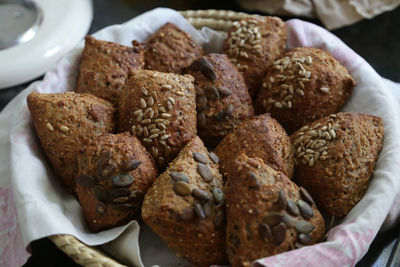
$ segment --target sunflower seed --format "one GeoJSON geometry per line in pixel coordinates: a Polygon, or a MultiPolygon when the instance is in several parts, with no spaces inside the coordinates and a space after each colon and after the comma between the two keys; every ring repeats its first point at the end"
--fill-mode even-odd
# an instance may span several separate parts
{"type": "Polygon", "coordinates": [[[179,218],[184,221],[189,221],[193,220],[194,216],[194,212],[192,207],[188,208],[183,209],[181,213],[179,214],[179,218]]]}
{"type": "Polygon", "coordinates": [[[85,175],[78,176],[76,179],[76,183],[85,187],[89,188],[93,187],[96,183],[96,179],[91,176],[87,175],[83,174],[85,175]]]}
{"type": "Polygon", "coordinates": [[[206,120],[205,113],[203,112],[201,112],[197,114],[197,121],[199,126],[201,127],[205,127],[207,122],[206,120]]]}
{"type": "Polygon", "coordinates": [[[146,108],[147,106],[146,102],[142,97],[140,100],[140,104],[141,108],[146,108]]]}
{"type": "Polygon", "coordinates": [[[200,71],[205,77],[213,82],[215,82],[217,79],[216,74],[215,74],[213,65],[207,60],[203,58],[202,59],[194,61],[189,67],[190,70],[196,71],[200,71]]]}
{"type": "Polygon", "coordinates": [[[284,190],[280,190],[279,192],[278,201],[280,208],[284,210],[286,208],[287,202],[285,195],[283,191],[284,190]]]}
{"type": "Polygon", "coordinates": [[[163,118],[167,118],[166,119],[171,117],[172,115],[168,113],[165,113],[165,112],[161,114],[162,119],[163,118]]]}
{"type": "Polygon", "coordinates": [[[329,91],[330,91],[328,87],[321,87],[320,90],[321,91],[324,93],[329,93],[329,91]]]}
{"type": "Polygon", "coordinates": [[[221,229],[224,224],[225,220],[225,214],[223,210],[218,210],[215,215],[214,219],[214,223],[218,229],[221,229]]]}
{"type": "Polygon", "coordinates": [[[299,210],[294,202],[290,200],[287,200],[287,209],[289,213],[295,216],[298,216],[300,214],[299,211],[299,210]]]}
{"type": "Polygon", "coordinates": [[[304,187],[300,187],[300,193],[302,197],[305,201],[311,205],[315,205],[315,203],[313,199],[306,189],[304,187]]]}
{"type": "Polygon", "coordinates": [[[154,103],[154,98],[150,96],[147,102],[147,104],[148,106],[152,106],[154,103]]]}
{"type": "Polygon", "coordinates": [[[107,192],[104,187],[98,184],[92,188],[93,195],[100,201],[105,202],[105,203],[109,201],[109,196],[107,192]]]}
{"type": "Polygon", "coordinates": [[[197,107],[198,111],[203,111],[207,109],[208,107],[207,100],[206,96],[202,95],[197,97],[197,107]]]}
{"type": "Polygon", "coordinates": [[[263,224],[263,223],[258,226],[258,231],[260,238],[264,241],[272,241],[272,233],[270,228],[267,224],[263,224]]]}
{"type": "Polygon", "coordinates": [[[194,211],[198,218],[203,219],[207,218],[206,217],[202,206],[200,203],[195,203],[194,206],[194,211]]]}
{"type": "Polygon", "coordinates": [[[128,201],[129,201],[129,197],[125,196],[120,196],[122,197],[117,197],[113,199],[112,200],[113,203],[124,203],[128,201]]]}
{"type": "Polygon", "coordinates": [[[209,154],[210,158],[215,162],[213,163],[218,163],[219,162],[219,158],[218,157],[214,152],[210,152],[209,154]]]}
{"type": "Polygon", "coordinates": [[[99,171],[98,175],[98,179],[101,180],[103,180],[111,177],[114,173],[117,168],[117,165],[113,163],[108,163],[103,169],[99,171]]]}
{"type": "Polygon", "coordinates": [[[128,188],[115,188],[109,191],[110,198],[111,197],[113,199],[115,198],[124,196],[125,197],[130,196],[131,192],[128,188]]]}
{"type": "Polygon", "coordinates": [[[213,86],[209,86],[205,88],[204,87],[205,97],[206,95],[207,99],[212,100],[219,100],[220,97],[219,94],[218,90],[214,87],[213,86]]]}
{"type": "Polygon", "coordinates": [[[194,188],[192,191],[192,195],[197,198],[201,200],[203,200],[210,201],[212,198],[210,194],[206,191],[198,188],[194,188]]]}
{"type": "Polygon", "coordinates": [[[310,223],[306,221],[301,220],[296,223],[295,228],[297,231],[304,234],[308,234],[312,231],[313,231],[315,227],[310,223]]]}
{"type": "Polygon", "coordinates": [[[106,205],[102,202],[100,201],[96,203],[96,212],[101,215],[105,214],[106,210],[106,205]]]}
{"type": "Polygon", "coordinates": [[[283,215],[277,212],[269,212],[263,219],[263,223],[265,223],[272,227],[282,222],[283,216],[283,215]]]}
{"type": "Polygon", "coordinates": [[[220,86],[221,87],[217,87],[218,92],[223,95],[232,95],[232,91],[230,89],[226,87],[220,86]]]}
{"type": "Polygon", "coordinates": [[[171,172],[170,175],[171,179],[176,182],[181,181],[188,183],[189,183],[189,179],[185,173],[181,172],[171,172]]]}
{"type": "Polygon", "coordinates": [[[54,129],[51,123],[47,122],[49,123],[46,123],[46,128],[51,131],[54,131],[54,129]]]}
{"type": "Polygon", "coordinates": [[[276,108],[283,108],[283,106],[281,102],[275,102],[274,105],[276,108]]]}
{"type": "Polygon", "coordinates": [[[214,199],[217,204],[219,204],[223,202],[224,202],[225,196],[224,198],[224,194],[221,188],[215,187],[212,190],[212,192],[214,199]]]}
{"type": "Polygon", "coordinates": [[[162,135],[160,138],[160,140],[165,140],[169,138],[171,136],[168,134],[164,134],[166,135],[162,135]]]}
{"type": "Polygon", "coordinates": [[[297,200],[297,205],[299,209],[302,216],[306,218],[310,218],[314,217],[314,212],[312,208],[304,201],[300,200],[297,200]]]}
{"type": "Polygon", "coordinates": [[[213,216],[214,210],[214,206],[212,202],[207,202],[203,204],[203,209],[206,217],[209,218],[213,216]]]}
{"type": "Polygon", "coordinates": [[[175,183],[173,189],[176,194],[181,196],[185,196],[191,194],[191,190],[192,191],[188,183],[187,183],[183,181],[179,181],[175,183]]]}
{"type": "Polygon", "coordinates": [[[210,162],[207,156],[204,155],[198,152],[194,152],[193,154],[193,158],[198,162],[206,164],[210,162]]]}
{"type": "Polygon", "coordinates": [[[285,241],[286,235],[286,225],[283,223],[278,224],[278,225],[271,229],[271,231],[275,244],[279,246],[279,245],[285,241]]]}
{"type": "Polygon", "coordinates": [[[213,172],[212,174],[211,170],[207,167],[208,166],[202,163],[199,163],[197,166],[197,170],[200,175],[206,182],[210,182],[211,181],[213,177],[213,172]]]}
{"type": "Polygon", "coordinates": [[[112,178],[112,182],[113,186],[118,187],[127,187],[131,185],[132,185],[133,181],[134,181],[134,177],[132,175],[128,174],[118,174],[112,178]]]}

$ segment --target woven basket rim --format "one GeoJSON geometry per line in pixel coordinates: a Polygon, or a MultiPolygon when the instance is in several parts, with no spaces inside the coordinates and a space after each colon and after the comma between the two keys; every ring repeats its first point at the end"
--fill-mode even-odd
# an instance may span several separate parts
{"type": "MultiPolygon", "coordinates": [[[[55,245],[75,262],[83,266],[115,267],[126,267],[110,257],[96,247],[92,247],[85,244],[72,235],[64,234],[50,236],[48,237],[55,245]]],[[[209,9],[207,10],[190,10],[180,11],[178,12],[189,21],[195,28],[200,29],[203,27],[208,27],[222,33],[226,33],[228,29],[232,26],[233,22],[252,15],[243,12],[239,12],[228,10],[223,10],[209,9]]]]}

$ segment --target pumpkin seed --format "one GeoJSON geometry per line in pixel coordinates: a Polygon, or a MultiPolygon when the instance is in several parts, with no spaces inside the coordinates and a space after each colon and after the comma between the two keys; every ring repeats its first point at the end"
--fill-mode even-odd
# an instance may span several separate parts
{"type": "Polygon", "coordinates": [[[112,181],[112,185],[116,187],[126,187],[130,186],[134,182],[134,178],[132,175],[128,174],[119,174],[115,176],[111,179],[112,181]]]}
{"type": "Polygon", "coordinates": [[[181,196],[185,196],[191,194],[191,190],[192,191],[188,183],[187,183],[183,181],[179,181],[175,183],[173,189],[176,194],[181,196]]]}
{"type": "Polygon", "coordinates": [[[193,158],[198,162],[206,164],[210,162],[207,156],[204,155],[198,152],[194,152],[193,154],[193,158]]]}
{"type": "Polygon", "coordinates": [[[179,181],[183,181],[187,183],[189,183],[189,179],[185,173],[181,172],[172,172],[170,173],[170,177],[171,177],[173,181],[177,182],[179,181]]]}

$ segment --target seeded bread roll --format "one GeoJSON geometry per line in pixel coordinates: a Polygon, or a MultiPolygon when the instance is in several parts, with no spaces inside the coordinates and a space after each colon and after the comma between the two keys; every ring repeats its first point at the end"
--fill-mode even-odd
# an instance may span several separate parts
{"type": "Polygon", "coordinates": [[[46,155],[50,161],[55,171],[71,192],[74,188],[76,175],[77,171],[77,156],[83,146],[87,144],[91,140],[105,133],[113,131],[114,127],[113,119],[114,109],[110,103],[104,100],[88,94],[79,94],[71,92],[63,93],[42,94],[33,91],[27,98],[28,107],[31,113],[33,124],[40,141],[42,147],[46,155]]]}
{"type": "Polygon", "coordinates": [[[75,91],[79,93],[90,93],[94,95],[106,99],[116,106],[119,96],[120,90],[124,84],[129,72],[136,69],[141,69],[144,65],[144,48],[138,41],[132,41],[133,48],[115,43],[98,40],[90,36],[86,36],[85,41],[85,45],[80,62],[79,74],[75,91]]]}
{"type": "Polygon", "coordinates": [[[195,137],[184,148],[169,166],[167,170],[158,177],[145,196],[142,209],[142,216],[144,221],[157,234],[180,256],[184,257],[197,266],[209,266],[213,264],[223,264],[227,263],[225,252],[225,202],[222,190],[222,179],[218,169],[217,159],[214,154],[210,155],[199,137],[195,137]]]}
{"type": "Polygon", "coordinates": [[[252,97],[256,96],[267,71],[270,66],[275,59],[280,57],[284,52],[286,41],[286,29],[285,24],[279,17],[255,16],[250,18],[246,18],[234,23],[228,33],[228,37],[224,43],[222,53],[226,53],[231,61],[243,75],[252,97]]]}
{"type": "Polygon", "coordinates": [[[343,112],[325,117],[301,128],[290,136],[296,151],[295,156],[296,167],[295,174],[296,180],[308,190],[320,208],[332,215],[340,217],[345,216],[358,202],[366,191],[380,152],[382,148],[384,132],[381,118],[369,114],[349,113],[343,112]]]}
{"type": "Polygon", "coordinates": [[[271,114],[286,130],[290,134],[304,125],[315,120],[337,112],[351,94],[356,83],[345,68],[328,53],[320,49],[303,47],[301,48],[296,48],[286,54],[280,59],[276,61],[266,76],[262,87],[257,97],[256,104],[256,109],[258,113],[270,112],[271,114]]]}
{"type": "Polygon", "coordinates": [[[180,29],[172,23],[167,23],[158,30],[158,31],[148,38],[146,46],[145,57],[145,69],[154,70],[164,72],[181,74],[181,70],[191,64],[192,62],[203,54],[202,48],[190,37],[190,35],[180,29]]]}
{"type": "Polygon", "coordinates": [[[196,61],[188,68],[187,72],[194,76],[195,80],[197,111],[197,118],[199,135],[206,144],[212,146],[216,146],[221,139],[232,130],[239,122],[245,118],[253,116],[254,112],[251,99],[243,78],[234,66],[229,61],[226,55],[222,54],[209,54],[196,61]]]}
{"type": "Polygon", "coordinates": [[[220,159],[219,165],[221,173],[224,175],[233,167],[233,162],[232,157],[236,157],[242,151],[250,157],[259,157],[266,163],[276,170],[281,171],[290,178],[292,177],[294,165],[293,154],[293,149],[289,138],[284,130],[279,123],[268,114],[262,114],[246,120],[240,124],[218,144],[215,150],[216,153],[220,159]]]}
{"type": "Polygon", "coordinates": [[[136,137],[130,136],[129,132],[121,134],[106,134],[95,139],[90,142],[78,159],[78,173],[75,190],[84,213],[85,218],[90,230],[97,232],[106,229],[118,226],[127,223],[139,212],[145,193],[158,175],[158,173],[153,159],[136,137]]]}
{"type": "Polygon", "coordinates": [[[252,261],[318,242],[323,237],[325,230],[324,220],[306,189],[298,187],[281,172],[276,171],[267,165],[260,158],[248,158],[243,152],[234,161],[234,167],[228,170],[228,178],[225,188],[227,207],[227,252],[230,263],[233,267],[242,266],[250,267],[252,261]]]}
{"type": "Polygon", "coordinates": [[[179,152],[189,140],[196,136],[195,92],[193,82],[193,77],[189,75],[184,76],[175,74],[144,70],[139,70],[131,73],[122,91],[118,108],[119,116],[119,132],[131,131],[132,134],[137,136],[142,143],[154,157],[159,168],[163,169],[179,152]]]}

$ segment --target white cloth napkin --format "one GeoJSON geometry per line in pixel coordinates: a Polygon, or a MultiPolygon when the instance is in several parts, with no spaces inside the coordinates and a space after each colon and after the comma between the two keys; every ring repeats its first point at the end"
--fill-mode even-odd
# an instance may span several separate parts
{"type": "MultiPolygon", "coordinates": [[[[23,264],[28,256],[25,249],[33,240],[57,234],[70,234],[89,245],[106,244],[102,247],[123,262],[135,266],[149,266],[156,264],[163,266],[174,266],[185,264],[184,260],[176,258],[163,242],[146,227],[140,228],[136,222],[95,234],[89,232],[85,224],[80,207],[76,199],[65,191],[44,158],[31,124],[30,114],[26,104],[26,97],[31,91],[46,92],[62,92],[72,90],[75,84],[79,56],[83,46],[82,42],[52,70],[47,73],[43,81],[33,83],[9,103],[0,114],[0,158],[2,163],[0,170],[0,266],[15,266],[23,264]]],[[[259,262],[271,266],[288,266],[302,258],[300,266],[339,266],[350,266],[362,257],[386,218],[386,226],[390,226],[398,216],[400,209],[400,143],[400,112],[399,108],[400,86],[382,78],[361,58],[334,36],[318,26],[297,20],[287,21],[288,33],[288,47],[307,46],[318,47],[328,51],[344,65],[348,68],[358,84],[353,94],[343,110],[370,113],[381,116],[384,122],[385,132],[384,146],[371,183],[366,195],[354,209],[344,218],[343,222],[328,233],[328,241],[323,243],[260,260],[259,262]]],[[[99,39],[112,41],[127,45],[134,39],[143,41],[166,22],[172,22],[187,32],[198,42],[207,48],[208,52],[219,52],[223,38],[210,29],[196,30],[178,13],[169,9],[159,8],[144,14],[124,24],[107,27],[93,35],[99,39]]]]}

